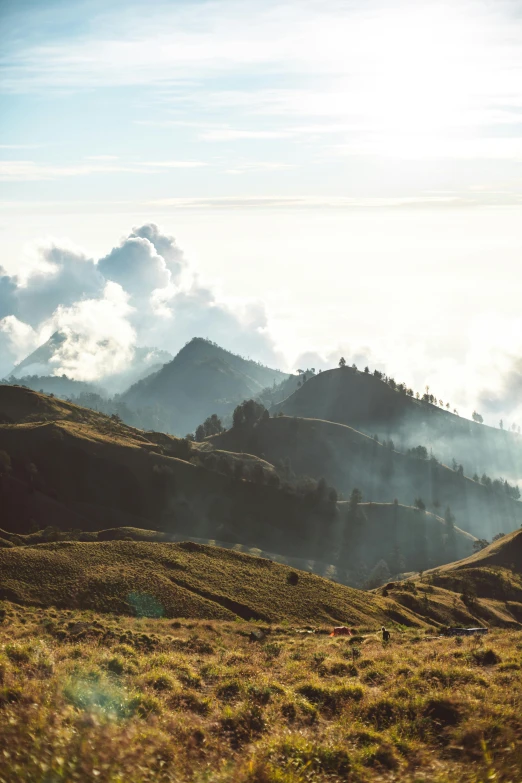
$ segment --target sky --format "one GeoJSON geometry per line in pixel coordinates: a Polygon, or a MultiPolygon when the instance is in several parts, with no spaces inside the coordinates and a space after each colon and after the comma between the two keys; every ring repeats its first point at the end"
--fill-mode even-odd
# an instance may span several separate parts
{"type": "Polygon", "coordinates": [[[56,360],[56,370],[92,380],[127,363],[135,346],[152,343],[175,353],[191,335],[206,336],[246,355],[286,368],[332,366],[343,353],[348,361],[380,368],[423,392],[425,384],[467,416],[477,407],[488,423],[522,421],[522,335],[520,269],[522,239],[522,0],[472,0],[396,2],[390,0],[182,1],[141,3],[88,0],[0,0],[0,263],[4,270],[0,288],[0,374],[59,328],[85,335],[56,360]],[[99,348],[106,329],[115,342],[106,356],[99,348]]]}

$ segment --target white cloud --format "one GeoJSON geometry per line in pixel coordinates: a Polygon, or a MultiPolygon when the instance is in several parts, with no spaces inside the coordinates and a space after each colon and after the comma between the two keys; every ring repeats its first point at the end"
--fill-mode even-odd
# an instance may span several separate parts
{"type": "Polygon", "coordinates": [[[65,374],[77,380],[92,381],[125,371],[133,358],[136,339],[136,334],[128,318],[132,311],[128,303],[128,296],[117,283],[107,282],[101,298],[84,300],[69,307],[59,306],[45,327],[53,332],[58,331],[64,334],[67,338],[58,348],[50,361],[56,375],[65,374]]]}
{"type": "Polygon", "coordinates": [[[39,345],[39,338],[37,332],[29,325],[21,321],[15,315],[10,315],[0,319],[0,377],[4,377],[12,368],[15,364],[33,351],[39,345]]]}
{"type": "Polygon", "coordinates": [[[54,242],[41,243],[33,250],[40,253],[40,259],[23,281],[8,275],[0,276],[0,346],[4,360],[0,367],[0,374],[4,375],[20,360],[46,341],[55,331],[65,335],[65,340],[58,345],[50,362],[50,372],[79,380],[94,381],[123,372],[131,365],[136,346],[154,346],[174,353],[194,336],[210,337],[228,348],[266,360],[276,360],[273,345],[268,333],[266,313],[259,302],[243,302],[233,308],[219,298],[213,290],[198,279],[188,266],[173,237],[163,233],[153,222],[137,227],[105,256],[96,263],[80,251],[54,242]]]}

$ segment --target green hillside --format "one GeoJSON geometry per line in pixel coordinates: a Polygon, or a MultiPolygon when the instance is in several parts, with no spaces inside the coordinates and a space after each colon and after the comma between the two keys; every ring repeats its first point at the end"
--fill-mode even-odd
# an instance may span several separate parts
{"type": "Polygon", "coordinates": [[[462,418],[442,407],[411,395],[405,384],[397,385],[393,380],[393,386],[372,374],[345,367],[327,371],[311,377],[286,399],[272,406],[272,416],[283,410],[286,415],[325,420],[348,425],[371,436],[377,434],[380,440],[392,438],[401,451],[420,445],[432,450],[436,457],[450,465],[453,458],[464,465],[466,475],[487,473],[493,476],[502,475],[515,483],[522,474],[522,436],[462,418]]]}
{"type": "MultiPolygon", "coordinates": [[[[396,498],[401,505],[411,506],[416,498],[421,498],[428,509],[437,516],[443,516],[448,505],[456,520],[455,525],[477,537],[490,538],[497,533],[510,531],[522,525],[522,503],[511,498],[504,492],[499,492],[467,477],[433,458],[425,459],[396,450],[388,443],[382,443],[348,426],[329,421],[278,416],[258,422],[254,428],[234,428],[211,438],[210,442],[226,450],[248,452],[261,456],[280,468],[284,472],[289,470],[298,475],[308,475],[318,479],[322,477],[348,497],[354,487],[360,488],[365,500],[380,503],[389,502],[396,498]]],[[[464,555],[460,550],[452,560],[464,555]]],[[[315,378],[304,385],[313,384],[315,378]]]]}

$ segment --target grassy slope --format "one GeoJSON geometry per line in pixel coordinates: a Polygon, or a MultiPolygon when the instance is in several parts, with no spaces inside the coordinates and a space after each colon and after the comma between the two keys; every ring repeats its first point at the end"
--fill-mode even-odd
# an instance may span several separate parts
{"type": "Polygon", "coordinates": [[[248,643],[249,626],[243,623],[150,620],[18,607],[5,603],[0,608],[0,781],[103,783],[192,783],[208,779],[216,783],[380,783],[384,782],[481,783],[487,780],[516,783],[520,780],[522,736],[520,633],[495,630],[486,640],[432,638],[413,632],[392,632],[391,644],[384,648],[377,633],[355,641],[316,634],[295,634],[291,628],[277,627],[264,644],[248,643]]]}
{"type": "Polygon", "coordinates": [[[522,573],[522,530],[516,530],[491,544],[473,555],[456,563],[449,564],[438,569],[442,571],[466,568],[497,566],[513,569],[515,572],[522,573]]]}
{"type": "MultiPolygon", "coordinates": [[[[12,532],[28,533],[32,519],[41,526],[78,527],[85,530],[127,525],[135,527],[161,527],[171,533],[187,532],[201,538],[219,538],[243,544],[300,556],[299,549],[309,544],[298,535],[307,512],[299,499],[274,487],[234,479],[217,471],[175,456],[183,453],[183,441],[160,433],[145,433],[113,422],[98,413],[23,389],[5,386],[0,388],[0,418],[21,423],[0,425],[0,448],[10,455],[14,466],[33,464],[37,469],[29,492],[15,476],[3,476],[4,493],[2,526],[12,532]]],[[[250,464],[258,462],[269,472],[272,467],[248,454],[246,459],[250,464]]],[[[234,460],[243,459],[235,453],[228,458],[233,469],[234,460]]],[[[201,451],[195,444],[192,449],[197,459],[201,451]]],[[[202,447],[201,460],[207,459],[202,447]]]]}
{"type": "MultiPolygon", "coordinates": [[[[273,562],[224,549],[189,543],[176,544],[106,541],[91,543],[65,542],[0,550],[0,597],[25,603],[132,613],[132,600],[129,596],[150,596],[169,617],[190,617],[232,619],[236,616],[275,621],[379,624],[389,618],[390,607],[399,621],[398,609],[382,598],[346,587],[301,571],[297,585],[291,585],[286,581],[291,569],[273,562]]],[[[403,609],[401,619],[404,624],[423,624],[422,620],[403,609]]]]}
{"type": "Polygon", "coordinates": [[[410,446],[422,445],[433,448],[435,455],[449,463],[453,457],[462,462],[470,476],[476,470],[480,475],[484,470],[492,476],[505,475],[516,480],[522,473],[522,436],[467,420],[437,406],[392,390],[388,385],[369,374],[345,368],[327,371],[311,378],[286,399],[271,408],[274,414],[281,411],[288,415],[327,420],[349,425],[370,434],[377,433],[383,437],[392,436],[397,442],[410,446]]]}
{"type": "MultiPolygon", "coordinates": [[[[519,527],[522,523],[522,504],[505,495],[492,492],[480,484],[460,475],[443,464],[429,460],[422,460],[390,449],[348,426],[329,421],[281,416],[264,421],[253,431],[237,431],[232,429],[211,439],[213,443],[231,451],[249,451],[274,463],[289,457],[294,472],[319,478],[323,476],[331,483],[346,494],[356,487],[360,488],[365,499],[384,503],[398,497],[399,503],[410,506],[416,497],[422,497],[428,507],[437,499],[440,504],[440,514],[448,504],[457,518],[456,525],[478,537],[487,537],[519,527]]],[[[315,378],[306,383],[305,387],[315,382],[315,378]]],[[[458,554],[464,556],[464,550],[458,554]]]]}
{"type": "MultiPolygon", "coordinates": [[[[233,460],[240,460],[246,469],[255,464],[262,466],[266,477],[273,471],[271,464],[255,456],[218,451],[209,454],[210,443],[192,445],[196,463],[177,458],[182,452],[182,441],[164,434],[143,432],[114,422],[101,414],[23,389],[6,386],[0,388],[0,417],[21,423],[0,426],[0,447],[10,454],[14,462],[35,464],[37,472],[29,491],[23,494],[20,482],[4,477],[1,482],[10,488],[4,495],[4,528],[17,533],[28,533],[34,521],[42,527],[54,525],[63,529],[74,527],[85,531],[124,526],[161,529],[172,535],[221,540],[278,553],[286,557],[320,560],[320,573],[324,573],[323,564],[334,563],[342,541],[345,507],[340,502],[336,518],[330,521],[328,535],[323,521],[294,495],[276,487],[231,478],[204,466],[211,455],[215,462],[226,455],[233,473],[233,460]],[[303,522],[311,513],[310,524],[305,536],[303,522]]],[[[421,515],[409,508],[373,505],[364,507],[368,523],[362,528],[361,553],[371,566],[381,558],[388,559],[396,542],[403,550],[408,570],[429,566],[417,563],[413,530],[422,535],[421,524],[426,525],[429,550],[435,552],[442,539],[441,520],[429,514],[421,515]]],[[[451,558],[468,555],[472,546],[469,538],[457,532],[457,548],[451,558]]],[[[291,419],[280,419],[266,422],[267,431],[283,427],[294,429],[291,419]]],[[[345,427],[327,426],[349,432],[373,446],[373,442],[345,427]]],[[[341,581],[354,582],[344,571],[336,576],[341,581]]],[[[444,553],[439,553],[431,563],[444,562],[444,553]]],[[[344,555],[340,562],[348,571],[355,566],[344,563],[344,555]]],[[[222,445],[219,439],[212,439],[212,445],[222,445]]]]}
{"type": "Polygon", "coordinates": [[[522,531],[515,531],[481,551],[467,558],[433,569],[422,577],[392,584],[387,592],[394,600],[416,612],[442,624],[465,624],[496,625],[522,628],[522,531]]]}

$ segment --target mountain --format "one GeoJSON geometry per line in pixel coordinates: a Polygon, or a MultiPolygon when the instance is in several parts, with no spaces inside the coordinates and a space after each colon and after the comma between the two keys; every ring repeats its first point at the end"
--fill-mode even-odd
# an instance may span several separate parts
{"type": "MultiPolygon", "coordinates": [[[[44,343],[12,369],[10,376],[16,379],[35,390],[54,391],[50,379],[55,376],[55,372],[57,365],[53,360],[69,338],[65,333],[57,331],[44,343]]],[[[135,348],[133,359],[126,371],[109,375],[101,379],[100,383],[112,393],[122,390],[161,368],[161,366],[172,359],[171,354],[164,350],[142,346],[135,348]]],[[[76,386],[75,380],[69,379],[69,386],[65,392],[68,396],[78,394],[86,390],[76,386]]],[[[62,382],[61,388],[66,385],[62,382]]],[[[66,379],[63,374],[61,378],[66,379]]]]}
{"type": "Polygon", "coordinates": [[[250,453],[268,460],[284,473],[289,471],[319,479],[323,477],[347,497],[355,487],[361,491],[365,500],[380,503],[397,499],[401,505],[411,506],[417,497],[436,515],[444,516],[449,505],[457,526],[480,538],[490,538],[497,533],[510,531],[522,525],[522,503],[509,496],[503,487],[486,486],[465,476],[436,460],[396,451],[389,442],[384,444],[348,426],[324,420],[294,418],[278,415],[276,417],[258,421],[255,427],[235,427],[210,439],[214,446],[225,450],[250,453]]]}
{"type": "Polygon", "coordinates": [[[281,371],[266,367],[254,361],[245,359],[226,350],[209,341],[195,337],[178,353],[176,357],[157,372],[132,386],[121,398],[132,409],[159,406],[164,413],[166,428],[170,432],[181,434],[195,430],[198,425],[212,413],[222,416],[230,415],[235,404],[244,399],[257,396],[263,389],[285,380],[289,376],[281,371]]]}
{"type": "Polygon", "coordinates": [[[17,377],[34,374],[41,375],[51,375],[52,367],[51,360],[56,353],[63,345],[67,339],[65,334],[60,332],[55,332],[44,344],[40,346],[14,367],[11,374],[17,377]]]}
{"type": "Polygon", "coordinates": [[[353,507],[337,500],[336,491],[325,482],[311,480],[282,480],[272,462],[254,455],[213,447],[211,441],[197,444],[161,433],[145,432],[127,426],[114,418],[19,387],[0,386],[0,498],[3,513],[2,529],[22,535],[41,528],[83,531],[97,531],[116,526],[158,530],[170,535],[228,542],[271,552],[290,558],[311,561],[311,570],[332,566],[331,575],[345,583],[362,584],[383,558],[393,571],[425,569],[472,553],[473,538],[456,528],[448,529],[441,518],[396,504],[353,507]]]}
{"type": "Polygon", "coordinates": [[[345,424],[371,436],[376,434],[381,441],[391,438],[401,452],[422,445],[440,460],[449,464],[453,459],[462,464],[467,475],[488,473],[495,477],[501,475],[516,483],[522,474],[522,436],[513,432],[493,428],[461,417],[424,399],[416,399],[404,385],[390,385],[378,376],[345,367],[314,374],[286,399],[271,406],[273,416],[282,411],[287,415],[324,420],[345,424]]]}

